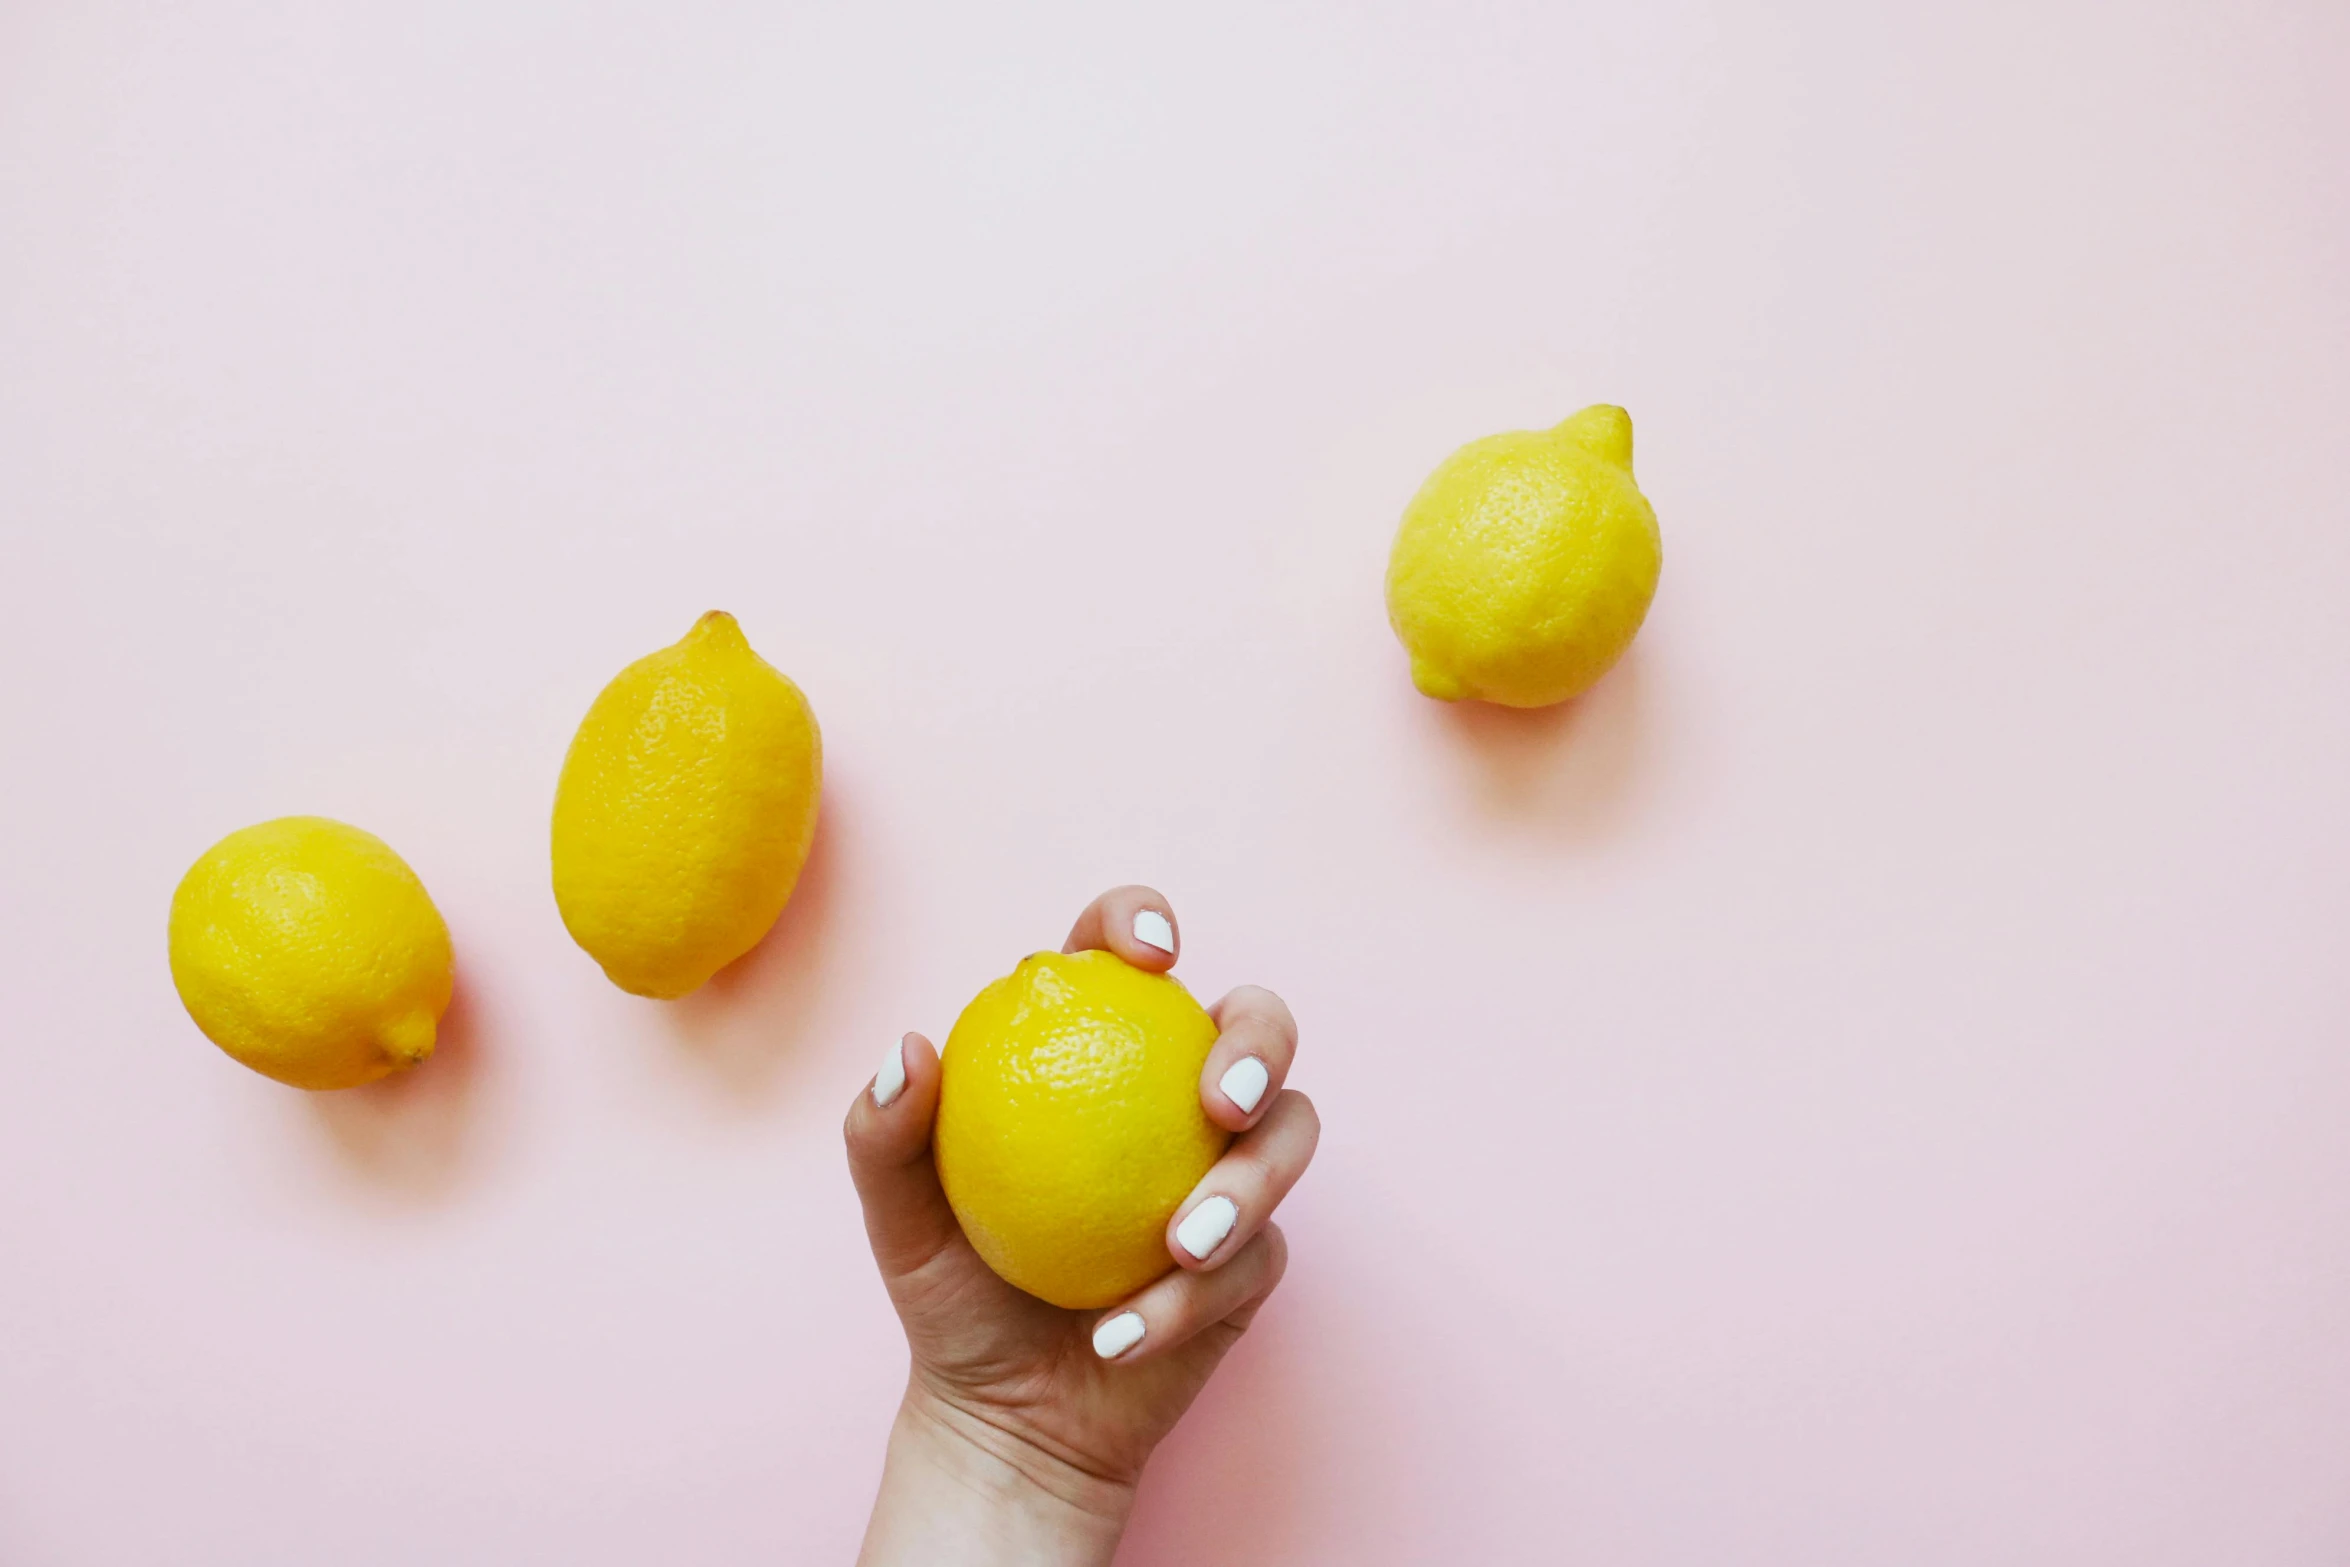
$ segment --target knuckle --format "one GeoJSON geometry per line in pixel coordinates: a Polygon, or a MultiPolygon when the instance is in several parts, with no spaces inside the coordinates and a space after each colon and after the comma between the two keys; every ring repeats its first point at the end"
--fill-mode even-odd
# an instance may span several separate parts
{"type": "Polygon", "coordinates": [[[1273,1185],[1276,1172],[1272,1162],[1262,1151],[1253,1149],[1235,1156],[1225,1187],[1237,1199],[1244,1195],[1249,1201],[1242,1206],[1252,1205],[1273,1185]]]}
{"type": "Polygon", "coordinates": [[[1260,1233],[1259,1240],[1264,1249],[1260,1266],[1262,1274],[1261,1288],[1268,1290],[1278,1283],[1285,1274],[1289,1256],[1285,1233],[1277,1226],[1269,1225],[1260,1233]]]}
{"type": "Polygon", "coordinates": [[[1159,1334],[1163,1348],[1177,1335],[1188,1335],[1208,1316],[1204,1308],[1204,1293],[1214,1282],[1214,1275],[1186,1271],[1176,1276],[1176,1287],[1171,1290],[1161,1311],[1152,1315],[1151,1320],[1156,1330],[1163,1321],[1165,1327],[1159,1334]]]}
{"type": "Polygon", "coordinates": [[[1291,1009],[1280,995],[1268,988],[1255,985],[1241,987],[1249,997],[1254,1009],[1277,1026],[1292,1031],[1295,1025],[1291,1009]]]}
{"type": "MultiPolygon", "coordinates": [[[[1257,1004],[1246,986],[1228,999],[1227,1008],[1230,1020],[1224,1031],[1225,1037],[1249,1039],[1259,1051],[1278,1062],[1285,1062],[1296,1043],[1295,1028],[1278,1009],[1277,997],[1272,1008],[1257,1004]]],[[[1268,992],[1255,992],[1256,996],[1270,996],[1268,992]]]]}
{"type": "Polygon", "coordinates": [[[1256,991],[1259,998],[1262,1012],[1269,1022],[1289,1043],[1295,1044],[1298,1028],[1294,1015],[1285,1000],[1273,991],[1259,987],[1256,991]]]}

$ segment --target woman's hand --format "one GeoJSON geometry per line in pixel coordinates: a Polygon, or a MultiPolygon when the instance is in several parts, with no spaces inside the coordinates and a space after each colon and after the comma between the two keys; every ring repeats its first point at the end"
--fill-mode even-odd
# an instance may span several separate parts
{"type": "MultiPolygon", "coordinates": [[[[948,1567],[984,1563],[1108,1563],[1122,1531],[1143,1466],[1282,1278],[1287,1245],[1269,1217],[1311,1161],[1320,1123],[1309,1100],[1283,1086],[1297,1045],[1296,1025],[1283,1001],[1267,990],[1242,986],[1209,1009],[1221,1032],[1200,1078],[1200,1100],[1211,1121],[1239,1135],[1168,1222],[1166,1241],[1174,1271],[1106,1312],[1066,1312],[1014,1288],[991,1271],[963,1236],[935,1173],[930,1145],[941,1070],[935,1048],[919,1034],[908,1034],[849,1112],[844,1134],[874,1256],[906,1332],[913,1362],[861,1563],[948,1567]]],[[[1153,973],[1173,967],[1179,944],[1171,908],[1155,890],[1128,886],[1103,894],[1080,915],[1062,950],[1103,949],[1153,973]]]]}

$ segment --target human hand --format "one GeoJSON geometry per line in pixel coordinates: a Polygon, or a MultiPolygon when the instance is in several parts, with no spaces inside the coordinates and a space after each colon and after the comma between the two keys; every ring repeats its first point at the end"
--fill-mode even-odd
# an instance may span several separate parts
{"type": "MultiPolygon", "coordinates": [[[[851,1110],[843,1130],[874,1256],[907,1335],[912,1364],[861,1564],[1108,1563],[1144,1465],[1283,1276],[1287,1243],[1269,1217],[1310,1162],[1320,1127],[1310,1100],[1283,1086],[1298,1039],[1288,1007],[1270,991],[1244,985],[1209,1008],[1221,1032],[1199,1080],[1202,1107],[1213,1122],[1239,1135],[1168,1222],[1167,1247],[1174,1270],[1107,1312],[1072,1312],[1049,1305],[998,1278],[964,1237],[936,1176],[930,1145],[939,1085],[939,1056],[926,1038],[910,1033],[851,1110]]],[[[1173,967],[1179,943],[1170,906],[1155,890],[1131,885],[1103,894],[1080,915],[1062,950],[1103,949],[1153,973],[1173,967]]]]}

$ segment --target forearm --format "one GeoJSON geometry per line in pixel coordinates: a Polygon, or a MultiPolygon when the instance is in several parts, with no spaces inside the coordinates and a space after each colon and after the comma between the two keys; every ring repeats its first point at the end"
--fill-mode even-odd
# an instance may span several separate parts
{"type": "Polygon", "coordinates": [[[892,1429],[882,1480],[858,1567],[1109,1567],[1134,1500],[1131,1488],[1075,1470],[960,1410],[910,1389],[892,1429]]]}

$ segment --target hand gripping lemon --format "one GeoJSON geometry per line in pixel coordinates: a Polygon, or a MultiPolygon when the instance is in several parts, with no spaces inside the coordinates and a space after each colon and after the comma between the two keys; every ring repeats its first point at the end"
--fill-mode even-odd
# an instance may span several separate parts
{"type": "Polygon", "coordinates": [[[320,817],[287,817],[233,832],[200,857],[177,886],[169,915],[169,955],[174,983],[189,1014],[207,1037],[238,1062],[282,1082],[308,1089],[338,1089],[362,1084],[423,1061],[434,1049],[438,1020],[452,996],[453,956],[447,928],[415,873],[382,840],[356,828],[320,817]]]}
{"type": "Polygon", "coordinates": [[[967,1237],[985,1261],[1008,1282],[1058,1307],[1087,1310],[1114,1304],[1172,1268],[1164,1228],[1176,1209],[1223,1152],[1230,1135],[1209,1121],[1199,1101],[1199,1077],[1218,1031],[1209,1015],[1176,979],[1132,967],[1110,952],[1038,953],[987,987],[964,1009],[943,1047],[934,1147],[940,1181],[967,1237]]]}
{"type": "Polygon", "coordinates": [[[1654,511],[1634,482],[1630,417],[1621,408],[1595,404],[1548,431],[1509,432],[1472,442],[1452,454],[1428,479],[1406,509],[1393,545],[1385,588],[1391,624],[1410,656],[1412,680],[1422,693],[1445,700],[1477,699],[1514,707],[1539,707],[1577,696],[1604,675],[1634,639],[1653,597],[1661,567],[1661,542],[1654,511]]]}
{"type": "Polygon", "coordinates": [[[821,740],[813,713],[798,687],[753,652],[733,616],[715,610],[703,616],[679,643],[631,664],[597,696],[572,742],[559,778],[552,820],[552,877],[559,912],[572,937],[623,991],[663,999],[685,996],[756,944],[784,908],[803,867],[815,828],[821,777],[821,740]]]}

